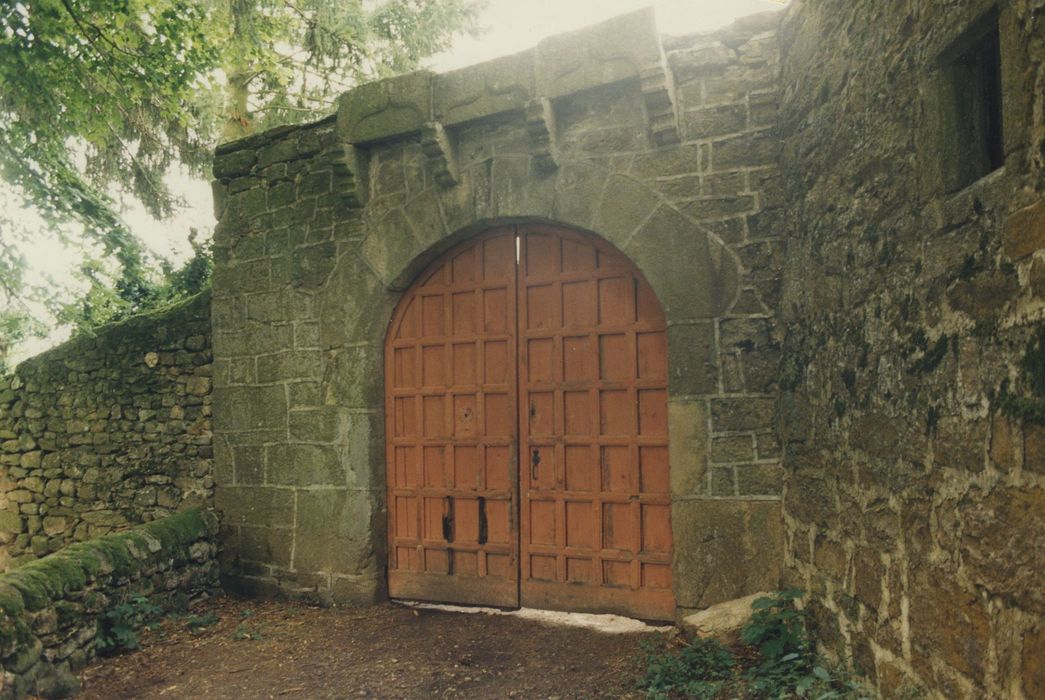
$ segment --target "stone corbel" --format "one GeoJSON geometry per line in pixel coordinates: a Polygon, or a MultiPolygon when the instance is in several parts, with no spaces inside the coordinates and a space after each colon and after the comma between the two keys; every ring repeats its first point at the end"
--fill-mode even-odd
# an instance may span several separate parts
{"type": "Polygon", "coordinates": [[[425,124],[421,132],[421,148],[428,161],[435,179],[438,184],[445,188],[452,187],[460,181],[459,174],[451,143],[448,134],[441,123],[433,121],[425,124]]]}
{"type": "Polygon", "coordinates": [[[640,83],[645,105],[649,129],[654,145],[658,147],[679,143],[681,139],[679,129],[679,124],[672,73],[663,60],[645,69],[640,72],[640,83]]]}
{"type": "Polygon", "coordinates": [[[335,147],[330,155],[335,176],[339,180],[336,190],[341,196],[345,204],[352,209],[365,207],[368,197],[368,160],[367,155],[361,148],[346,143],[335,147]]]}
{"type": "Polygon", "coordinates": [[[525,108],[525,117],[535,164],[538,170],[544,172],[550,172],[556,170],[559,162],[556,139],[556,128],[554,111],[549,99],[541,97],[528,101],[525,108]]]}

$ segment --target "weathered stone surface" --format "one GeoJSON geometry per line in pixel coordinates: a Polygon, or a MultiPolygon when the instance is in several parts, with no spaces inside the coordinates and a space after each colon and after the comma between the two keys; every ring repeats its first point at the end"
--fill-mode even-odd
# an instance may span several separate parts
{"type": "Polygon", "coordinates": [[[375,566],[372,556],[372,507],[367,493],[342,490],[320,490],[301,492],[299,505],[301,516],[296,532],[295,557],[294,563],[296,568],[306,571],[322,571],[349,574],[359,574],[375,566]]]}
{"type": "Polygon", "coordinates": [[[1031,206],[1021,209],[1007,217],[1002,232],[1003,248],[1007,256],[1013,260],[1020,260],[1032,254],[1038,250],[1045,249],[1045,200],[1041,200],[1031,206]]]}
{"type": "Polygon", "coordinates": [[[669,434],[669,457],[672,495],[679,496],[702,494],[706,492],[707,447],[709,440],[707,425],[707,413],[703,402],[689,401],[670,401],[668,408],[669,434]]]}
{"type": "Polygon", "coordinates": [[[962,545],[963,560],[978,582],[993,593],[1014,599],[1021,608],[1045,615],[1045,588],[1041,584],[1041,573],[1045,568],[1045,552],[1040,548],[1027,549],[1024,545],[1029,535],[1045,532],[1045,490],[1038,488],[1009,488],[995,490],[985,496],[972,491],[965,512],[962,545]]]}
{"type": "Polygon", "coordinates": [[[216,428],[230,432],[268,430],[285,428],[287,407],[285,390],[280,386],[265,386],[253,387],[244,386],[240,387],[226,387],[216,392],[216,428]]]}
{"type": "Polygon", "coordinates": [[[750,619],[752,614],[752,604],[758,599],[769,595],[769,592],[759,592],[744,597],[712,605],[705,610],[683,617],[680,625],[682,629],[700,638],[707,639],[714,639],[728,645],[736,644],[740,638],[740,632],[750,619]]]}
{"type": "Polygon", "coordinates": [[[534,49],[435,76],[433,80],[434,118],[447,126],[515,109],[521,109],[526,102],[535,95],[534,49]]]}
{"type": "MultiPolygon", "coordinates": [[[[896,11],[862,0],[829,10],[809,3],[790,13],[780,32],[781,100],[767,99],[758,120],[770,127],[745,148],[746,134],[712,142],[712,169],[781,147],[782,188],[755,228],[787,237],[781,305],[786,314],[782,352],[781,434],[788,439],[783,459],[788,475],[784,507],[794,568],[829,631],[822,641],[840,656],[875,666],[875,681],[885,696],[898,695],[903,685],[923,685],[940,697],[1020,697],[1016,678],[1031,676],[1019,636],[1038,627],[1043,608],[1030,571],[1041,569],[1038,540],[1029,534],[1042,529],[1037,446],[1042,440],[1033,415],[1034,363],[1022,360],[1037,329],[1041,299],[1033,268],[1045,244],[1041,168],[1023,157],[1035,145],[1027,98],[1045,59],[1045,48],[1030,38],[1042,28],[1022,23],[1035,3],[1018,0],[998,6],[997,22],[1002,73],[1005,168],[975,168],[984,144],[973,138],[968,100],[955,100],[973,81],[952,81],[984,10],[976,3],[948,8],[924,1],[896,11]],[[860,25],[866,28],[856,36],[841,27],[860,25]],[[837,594],[846,585],[851,601],[837,594]]],[[[763,44],[753,47],[752,60],[775,61],[763,44]]],[[[701,94],[730,92],[705,82],[701,94]]]]}
{"type": "Polygon", "coordinates": [[[214,506],[222,513],[227,525],[245,524],[263,526],[288,527],[293,526],[294,508],[294,492],[290,490],[266,486],[237,486],[229,485],[217,490],[214,506]]]}
{"type": "Polygon", "coordinates": [[[638,76],[642,69],[659,61],[662,52],[652,10],[644,9],[608,20],[598,25],[582,30],[550,37],[538,44],[536,52],[537,95],[555,98],[589,88],[638,76]]]}
{"type": "Polygon", "coordinates": [[[989,635],[989,619],[982,600],[963,590],[947,577],[926,571],[921,573],[916,583],[911,600],[911,632],[912,640],[924,664],[937,655],[946,664],[982,682],[989,635]]]}
{"type": "Polygon", "coordinates": [[[716,310],[715,275],[710,254],[710,248],[706,235],[674,210],[661,206],[646,219],[640,230],[633,235],[624,250],[636,263],[643,272],[660,299],[669,320],[714,317],[716,310]],[[685,268],[676,263],[681,257],[691,263],[685,268]]]}
{"type": "Polygon", "coordinates": [[[675,548],[676,600],[681,607],[702,608],[732,599],[738,591],[748,594],[762,590],[775,590],[780,586],[781,570],[775,563],[783,546],[783,528],[779,502],[687,500],[675,502],[672,509],[673,536],[677,542],[694,542],[695,546],[675,548]]]}
{"type": "Polygon", "coordinates": [[[1023,672],[1021,680],[1024,695],[1029,698],[1045,695],[1045,665],[1041,664],[1040,660],[1045,652],[1045,628],[1039,623],[1036,628],[1028,631],[1024,636],[1022,642],[1022,660],[1023,672]]]}
{"type": "Polygon", "coordinates": [[[365,143],[393,136],[419,131],[423,124],[431,119],[432,109],[431,82],[434,74],[424,71],[363,84],[344,94],[340,99],[337,120],[337,133],[342,140],[352,144],[365,143]]]}
{"type": "Polygon", "coordinates": [[[710,395],[718,393],[718,368],[716,360],[715,330],[713,324],[708,322],[691,323],[675,325],[669,328],[668,341],[669,390],[677,396],[710,395]]]}
{"type": "Polygon", "coordinates": [[[0,470],[0,571],[16,562],[42,556],[89,536],[105,534],[111,529],[162,517],[186,506],[207,503],[211,497],[210,296],[206,294],[160,312],[135,317],[100,330],[96,335],[77,338],[21,364],[13,376],[0,379],[5,395],[0,397],[0,446],[4,459],[0,470]],[[162,485],[163,501],[156,497],[162,485]]]}

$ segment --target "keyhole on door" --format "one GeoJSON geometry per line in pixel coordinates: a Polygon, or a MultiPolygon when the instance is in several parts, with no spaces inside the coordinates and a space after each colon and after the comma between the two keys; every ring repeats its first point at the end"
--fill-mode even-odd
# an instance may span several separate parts
{"type": "Polygon", "coordinates": [[[535,483],[538,479],[538,467],[541,460],[539,450],[534,448],[532,452],[531,465],[531,480],[535,483]]]}

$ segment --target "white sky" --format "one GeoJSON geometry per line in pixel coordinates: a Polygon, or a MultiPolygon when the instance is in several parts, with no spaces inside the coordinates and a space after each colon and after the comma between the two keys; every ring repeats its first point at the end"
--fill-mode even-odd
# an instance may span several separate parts
{"type": "MultiPolygon", "coordinates": [[[[623,13],[651,5],[655,7],[659,27],[663,33],[676,35],[719,28],[739,17],[782,7],[788,0],[490,0],[478,23],[485,31],[479,38],[461,37],[452,49],[427,61],[427,67],[437,71],[450,70],[528,49],[545,37],[583,27],[623,13]]],[[[124,216],[131,228],[156,253],[178,262],[185,260],[191,252],[187,238],[191,226],[208,236],[213,223],[211,192],[209,183],[180,176],[171,179],[171,186],[185,199],[186,207],[168,222],[156,222],[138,206],[129,206],[124,216]]],[[[29,281],[39,283],[49,278],[61,285],[72,283],[71,273],[78,264],[77,253],[60,247],[55,236],[40,225],[37,243],[26,254],[30,274],[29,281]]],[[[17,361],[57,344],[68,336],[68,329],[56,329],[45,339],[26,343],[13,359],[17,361]]],[[[0,206],[11,206],[11,198],[0,183],[0,206]]],[[[32,215],[26,213],[27,223],[32,215]]]]}

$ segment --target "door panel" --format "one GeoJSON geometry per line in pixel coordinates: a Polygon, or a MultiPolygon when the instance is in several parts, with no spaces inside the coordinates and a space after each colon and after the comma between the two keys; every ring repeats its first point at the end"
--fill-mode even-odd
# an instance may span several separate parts
{"type": "Polygon", "coordinates": [[[646,618],[671,619],[674,613],[671,573],[672,543],[668,468],[666,322],[656,297],[629,261],[606,243],[549,225],[499,228],[448,253],[408,291],[394,317],[386,347],[389,484],[389,586],[391,596],[440,601],[617,613],[646,618]]]}
{"type": "Polygon", "coordinates": [[[670,570],[672,547],[667,451],[666,321],[648,286],[617,251],[586,237],[549,226],[520,226],[519,298],[527,301],[519,309],[519,394],[521,477],[520,585],[522,606],[617,613],[647,618],[670,619],[675,614],[670,570]]]}
{"type": "Polygon", "coordinates": [[[515,231],[504,227],[452,250],[407,292],[393,321],[386,347],[389,500],[389,592],[394,597],[504,606],[518,606],[517,521],[517,477],[514,457],[517,441],[515,349],[516,307],[515,231]]]}

